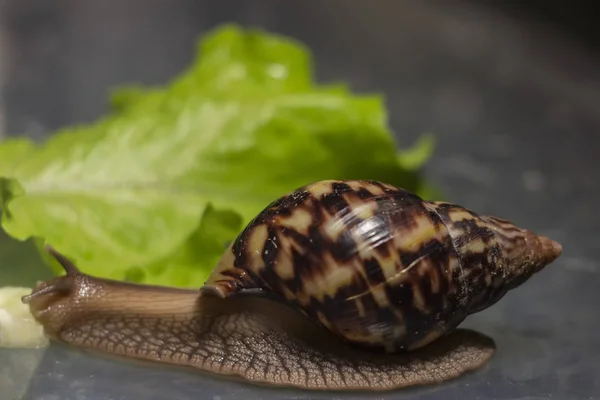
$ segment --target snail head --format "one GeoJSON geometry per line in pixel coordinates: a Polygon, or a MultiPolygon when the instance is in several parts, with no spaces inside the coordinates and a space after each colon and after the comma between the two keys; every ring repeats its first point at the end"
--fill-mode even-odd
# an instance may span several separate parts
{"type": "Polygon", "coordinates": [[[44,326],[47,334],[52,335],[60,329],[64,323],[66,318],[65,307],[67,303],[72,302],[73,292],[78,290],[84,286],[81,281],[86,279],[85,275],[81,273],[75,265],[63,255],[47,244],[44,249],[61,264],[67,274],[44,281],[38,282],[30,294],[22,297],[22,302],[28,305],[34,318],[44,326]]]}

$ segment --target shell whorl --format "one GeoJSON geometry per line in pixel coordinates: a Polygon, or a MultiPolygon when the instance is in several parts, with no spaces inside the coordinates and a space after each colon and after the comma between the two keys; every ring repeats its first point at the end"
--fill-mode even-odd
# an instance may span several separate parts
{"type": "Polygon", "coordinates": [[[505,221],[491,217],[482,217],[460,206],[442,202],[428,202],[405,190],[381,182],[328,180],[305,186],[271,203],[251,222],[229,247],[203,288],[224,297],[245,291],[261,291],[287,302],[343,339],[358,346],[392,352],[418,348],[453,330],[470,313],[484,309],[499,300],[509,289],[517,286],[557,256],[533,257],[543,246],[531,250],[527,246],[540,238],[505,221]],[[515,266],[512,257],[516,255],[520,266],[515,266]]]}

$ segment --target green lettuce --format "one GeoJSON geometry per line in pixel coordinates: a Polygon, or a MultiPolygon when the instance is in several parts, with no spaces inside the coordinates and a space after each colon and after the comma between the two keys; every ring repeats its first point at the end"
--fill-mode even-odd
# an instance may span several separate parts
{"type": "MultiPolygon", "coordinates": [[[[302,185],[322,179],[376,179],[401,186],[425,196],[428,191],[417,171],[430,156],[434,141],[426,135],[411,149],[398,150],[387,122],[384,98],[378,94],[358,95],[342,84],[318,85],[313,78],[311,53],[301,44],[289,38],[257,30],[226,25],[209,32],[199,43],[196,58],[189,68],[163,87],[128,86],[111,93],[111,112],[96,123],[65,128],[40,146],[23,139],[13,139],[0,143],[0,199],[3,229],[16,240],[35,238],[40,247],[46,241],[78,263],[83,271],[108,278],[182,286],[201,286],[226,246],[261,209],[274,199],[302,185]]],[[[56,274],[61,270],[46,258],[56,274]]]]}

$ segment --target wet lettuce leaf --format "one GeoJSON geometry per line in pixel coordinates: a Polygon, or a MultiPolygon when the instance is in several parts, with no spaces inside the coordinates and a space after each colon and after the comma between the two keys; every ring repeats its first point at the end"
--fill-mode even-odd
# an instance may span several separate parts
{"type": "MultiPolygon", "coordinates": [[[[314,81],[310,51],[295,40],[263,31],[225,25],[208,33],[199,43],[196,57],[189,68],[163,87],[128,86],[111,93],[111,113],[95,123],[65,128],[40,145],[17,138],[0,143],[0,199],[3,229],[16,240],[36,239],[39,245],[45,241],[74,260],[83,271],[104,277],[177,286],[201,286],[227,244],[268,202],[298,187],[321,179],[378,179],[425,195],[427,189],[417,171],[430,156],[433,146],[432,137],[424,136],[413,148],[399,151],[388,124],[384,98],[379,94],[358,95],[342,84],[321,85],[314,81]]],[[[60,268],[49,261],[57,274],[60,268]]]]}

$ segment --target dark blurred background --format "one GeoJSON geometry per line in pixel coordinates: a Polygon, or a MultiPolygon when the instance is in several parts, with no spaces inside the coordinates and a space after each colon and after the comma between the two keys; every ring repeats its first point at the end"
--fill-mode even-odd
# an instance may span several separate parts
{"type": "Polygon", "coordinates": [[[534,21],[546,25],[549,29],[559,31],[577,41],[581,42],[595,50],[599,48],[600,42],[600,30],[597,17],[592,10],[595,9],[591,2],[579,1],[574,1],[570,2],[553,0],[545,1],[530,1],[526,0],[522,1],[509,1],[505,0],[497,1],[479,1],[473,0],[472,3],[485,3],[486,6],[496,9],[508,16],[517,19],[515,20],[534,21]]]}
{"type": "MultiPolygon", "coordinates": [[[[408,94],[413,89],[408,81],[423,85],[420,79],[425,75],[434,77],[432,84],[456,80],[455,75],[470,70],[481,76],[492,53],[494,67],[487,70],[491,74],[510,74],[510,68],[519,69],[524,62],[550,79],[554,69],[576,76],[580,84],[592,83],[598,89],[598,71],[580,71],[586,63],[582,58],[597,57],[599,42],[597,19],[585,3],[558,1],[395,1],[299,1],[263,0],[248,2],[237,1],[159,0],[100,1],[88,0],[0,0],[0,79],[2,99],[0,132],[31,135],[37,137],[64,124],[93,120],[106,111],[106,91],[112,86],[124,82],[162,83],[182,69],[190,61],[197,36],[221,22],[238,21],[248,25],[256,25],[296,37],[308,44],[315,53],[318,76],[323,79],[348,79],[356,89],[383,91],[394,99],[396,88],[382,81],[396,74],[396,83],[408,94]],[[390,60],[373,66],[369,61],[373,52],[390,51],[390,60]],[[422,65],[441,57],[442,52],[445,64],[422,69],[422,65]],[[335,62],[347,66],[341,69],[335,62]]],[[[420,110],[418,95],[410,98],[420,110]]],[[[429,96],[424,87],[416,91],[429,96]]]]}

